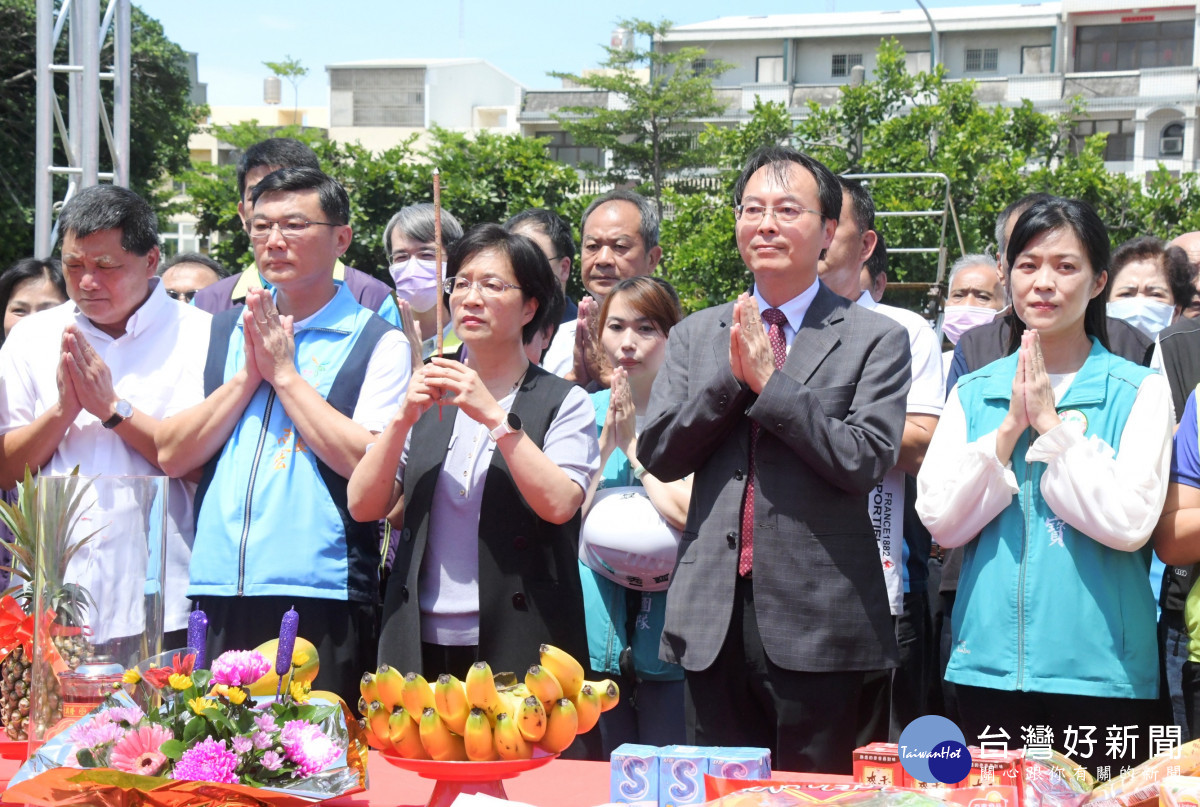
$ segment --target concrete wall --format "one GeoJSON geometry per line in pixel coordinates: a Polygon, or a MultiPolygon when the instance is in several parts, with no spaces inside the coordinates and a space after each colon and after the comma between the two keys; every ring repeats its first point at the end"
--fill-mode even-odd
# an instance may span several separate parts
{"type": "Polygon", "coordinates": [[[477,106],[495,107],[521,104],[521,85],[499,71],[483,63],[440,66],[429,66],[427,73],[427,112],[429,125],[436,124],[444,128],[465,129],[473,126],[473,109],[477,106]]]}

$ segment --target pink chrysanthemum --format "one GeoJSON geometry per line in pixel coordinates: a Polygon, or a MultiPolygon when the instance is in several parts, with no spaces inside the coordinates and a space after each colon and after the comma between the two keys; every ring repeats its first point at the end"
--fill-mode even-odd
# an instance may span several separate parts
{"type": "Polygon", "coordinates": [[[271,732],[279,730],[273,714],[266,713],[256,716],[254,719],[255,724],[258,729],[265,732],[271,732]]]}
{"type": "Polygon", "coordinates": [[[231,741],[232,747],[234,752],[240,754],[244,754],[250,751],[252,747],[252,743],[250,737],[240,736],[234,736],[231,741]]]}
{"type": "Polygon", "coordinates": [[[335,744],[321,732],[319,727],[301,720],[287,722],[281,734],[281,742],[288,760],[297,765],[296,776],[301,778],[311,776],[321,771],[339,755],[339,750],[335,744]]]}
{"type": "Polygon", "coordinates": [[[226,784],[233,784],[239,782],[235,772],[238,762],[238,756],[226,748],[224,741],[219,741],[213,738],[207,738],[184,752],[175,766],[172,776],[175,780],[205,781],[226,784]]]}
{"type": "Polygon", "coordinates": [[[264,750],[268,749],[272,746],[273,742],[271,735],[263,731],[258,731],[253,734],[251,739],[254,747],[258,750],[264,750]]]}
{"type": "Polygon", "coordinates": [[[71,730],[70,739],[77,748],[95,748],[102,745],[118,741],[125,736],[127,730],[111,720],[94,720],[85,724],[77,725],[71,730]]]}
{"type": "Polygon", "coordinates": [[[248,686],[263,676],[271,667],[271,662],[257,651],[227,651],[213,661],[211,667],[213,683],[229,686],[248,686]]]}
{"type": "Polygon", "coordinates": [[[160,751],[162,744],[171,739],[173,734],[163,726],[150,725],[131,731],[114,745],[110,755],[110,763],[114,768],[129,773],[151,776],[160,774],[168,759],[160,751]]]}
{"type": "Polygon", "coordinates": [[[264,769],[271,771],[279,770],[282,765],[282,759],[279,754],[274,751],[268,751],[262,756],[261,764],[264,769]]]}
{"type": "Polygon", "coordinates": [[[137,706],[130,707],[115,707],[104,711],[100,715],[107,715],[112,722],[125,722],[132,726],[140,721],[145,713],[137,706]]]}

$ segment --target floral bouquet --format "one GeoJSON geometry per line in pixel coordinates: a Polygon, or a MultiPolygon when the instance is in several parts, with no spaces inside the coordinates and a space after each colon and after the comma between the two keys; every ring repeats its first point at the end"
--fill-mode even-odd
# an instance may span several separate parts
{"type": "Polygon", "coordinates": [[[359,791],[366,787],[366,745],[344,705],[310,698],[310,684],[294,680],[275,697],[256,702],[247,689],[270,670],[273,664],[257,651],[227,651],[212,662],[211,670],[194,670],[196,653],[175,653],[169,665],[125,672],[126,685],[149,688],[162,694],[163,705],[147,715],[122,688],[107,698],[100,707],[42,747],[20,771],[3,797],[5,803],[137,805],[186,805],[211,803],[215,794],[233,804],[297,805],[359,791]]]}

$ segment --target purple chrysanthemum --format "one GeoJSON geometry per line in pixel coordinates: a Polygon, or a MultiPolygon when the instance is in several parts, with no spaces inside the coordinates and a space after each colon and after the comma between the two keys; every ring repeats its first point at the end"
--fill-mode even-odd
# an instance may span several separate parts
{"type": "Polygon", "coordinates": [[[113,743],[123,738],[127,730],[111,720],[100,721],[94,720],[85,724],[76,726],[71,730],[70,739],[77,748],[94,748],[109,743],[113,743]]]}
{"type": "Polygon", "coordinates": [[[255,682],[270,670],[271,664],[266,658],[256,651],[227,651],[212,662],[211,669],[213,676],[212,683],[230,686],[247,686],[255,682]]]}
{"type": "Polygon", "coordinates": [[[130,707],[116,707],[108,709],[100,714],[107,715],[112,722],[124,722],[133,725],[139,722],[144,716],[144,712],[137,706],[130,707]]]}
{"type": "Polygon", "coordinates": [[[287,759],[297,765],[296,776],[301,778],[314,775],[322,770],[340,754],[336,745],[315,725],[299,720],[286,722],[280,738],[287,759]]]}
{"type": "Polygon", "coordinates": [[[175,766],[172,776],[175,780],[205,781],[226,784],[234,784],[239,781],[235,772],[238,762],[237,756],[225,747],[224,741],[208,738],[185,751],[175,766]]]}
{"type": "Polygon", "coordinates": [[[279,770],[282,765],[282,759],[279,754],[274,751],[267,751],[263,756],[261,760],[261,764],[264,769],[271,771],[279,770]]]}

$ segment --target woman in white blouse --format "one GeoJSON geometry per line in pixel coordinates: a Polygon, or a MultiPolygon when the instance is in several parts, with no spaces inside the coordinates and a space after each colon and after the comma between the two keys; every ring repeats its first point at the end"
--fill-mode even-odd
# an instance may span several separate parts
{"type": "MultiPolygon", "coordinates": [[[[1086,202],[1054,198],[1030,207],[1017,221],[1007,249],[1013,309],[1011,355],[960,379],[950,395],[918,478],[918,513],[940,546],[966,546],[953,620],[953,648],[945,676],[958,687],[962,726],[969,741],[1003,731],[1014,745],[1030,743],[1026,728],[1049,728],[1040,741],[1076,751],[1078,761],[1091,767],[1138,761],[1105,742],[1106,727],[1152,724],[1158,689],[1155,606],[1148,577],[1151,550],[1147,542],[1163,505],[1168,477],[1173,419],[1168,387],[1162,376],[1111,354],[1105,347],[1105,288],[1110,247],[1107,231],[1086,202]]],[[[1143,741],[1135,751],[1144,758],[1149,744],[1143,741]]]]}

